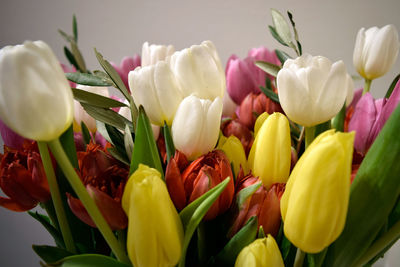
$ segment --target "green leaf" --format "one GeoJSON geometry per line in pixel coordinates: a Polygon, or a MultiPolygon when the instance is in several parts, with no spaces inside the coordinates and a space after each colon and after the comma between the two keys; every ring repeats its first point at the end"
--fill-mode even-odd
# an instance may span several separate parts
{"type": "Polygon", "coordinates": [[[114,145],[110,137],[106,128],[106,125],[102,122],[97,120],[96,123],[97,132],[99,132],[106,140],[107,141],[113,145],[114,145]]]}
{"type": "Polygon", "coordinates": [[[85,123],[82,120],[81,124],[81,128],[83,140],[85,144],[85,147],[90,143],[91,139],[90,131],[88,129],[85,123]]]}
{"type": "Polygon", "coordinates": [[[273,91],[271,89],[260,86],[260,90],[270,99],[275,102],[280,103],[278,94],[277,94],[273,91]]]}
{"type": "Polygon", "coordinates": [[[42,224],[42,225],[49,233],[53,238],[58,247],[65,248],[65,245],[62,237],[60,232],[51,224],[48,217],[44,215],[37,213],[39,212],[34,212],[28,211],[28,214],[42,224]]]}
{"type": "Polygon", "coordinates": [[[66,57],[70,63],[72,65],[77,69],[79,69],[78,65],[71,51],[65,46],[64,47],[64,53],[66,57]]]}
{"type": "Polygon", "coordinates": [[[106,256],[98,254],[84,254],[80,255],[77,255],[66,257],[54,264],[48,265],[49,266],[75,267],[94,267],[92,266],[101,267],[130,267],[127,264],[120,262],[113,258],[106,256]]]}
{"type": "Polygon", "coordinates": [[[261,69],[265,72],[275,77],[276,77],[281,68],[281,67],[272,63],[267,62],[263,61],[257,61],[256,60],[255,65],[261,69]]]}
{"type": "Polygon", "coordinates": [[[292,43],[292,35],[288,24],[286,20],[283,16],[279,11],[275,9],[271,9],[271,12],[273,24],[276,31],[276,32],[283,42],[289,45],[292,43]]]}
{"type": "Polygon", "coordinates": [[[295,26],[295,23],[293,19],[293,15],[288,11],[287,12],[288,16],[290,20],[294,34],[295,39],[296,41],[299,54],[300,57],[302,54],[302,47],[300,43],[297,30],[295,26]]]}
{"type": "Polygon", "coordinates": [[[344,104],[342,108],[339,112],[332,120],[332,127],[339,131],[343,132],[344,130],[344,125],[346,114],[346,104],[344,104]]]}
{"type": "Polygon", "coordinates": [[[78,65],[80,71],[84,73],[88,71],[87,70],[86,67],[85,62],[81,53],[75,41],[73,39],[70,43],[71,47],[72,54],[73,54],[76,61],[78,65]]]}
{"type": "Polygon", "coordinates": [[[163,178],[163,171],[157,147],[154,138],[150,122],[142,106],[140,106],[136,129],[135,134],[135,140],[130,169],[130,175],[137,169],[139,164],[141,163],[156,169],[160,172],[163,178]]]}
{"type": "Polygon", "coordinates": [[[66,33],[60,29],[58,29],[59,34],[69,43],[73,42],[73,40],[74,42],[73,37],[70,36],[66,33]]]}
{"type": "Polygon", "coordinates": [[[238,233],[235,234],[226,245],[221,252],[217,255],[216,260],[220,265],[227,266],[234,266],[235,261],[238,255],[243,248],[253,242],[257,238],[258,221],[256,216],[252,216],[247,222],[238,233]]]}
{"type": "Polygon", "coordinates": [[[130,165],[129,160],[126,156],[127,155],[123,155],[119,150],[114,147],[110,147],[112,148],[107,148],[107,150],[111,155],[112,156],[119,161],[127,165],[130,165]]]}
{"type": "Polygon", "coordinates": [[[183,240],[182,256],[179,263],[179,267],[185,266],[186,258],[186,252],[189,245],[191,239],[198,225],[207,212],[220,195],[224,190],[228,184],[231,178],[227,177],[226,179],[195,200],[183,209],[179,214],[185,231],[184,242],[183,240]]]}
{"type": "Polygon", "coordinates": [[[257,238],[263,238],[267,237],[263,229],[263,227],[264,226],[260,225],[257,236],[257,238]]]}
{"type": "Polygon", "coordinates": [[[236,202],[239,208],[242,207],[243,203],[255,192],[259,189],[262,183],[260,182],[259,182],[247,187],[246,187],[239,191],[236,202]]]}
{"type": "Polygon", "coordinates": [[[292,245],[290,241],[283,235],[282,237],[282,241],[280,247],[280,249],[284,263],[285,266],[293,266],[297,249],[294,245],[292,245]]]}
{"type": "Polygon", "coordinates": [[[58,261],[66,257],[73,255],[72,253],[64,249],[62,249],[58,247],[49,246],[45,245],[32,245],[32,248],[35,252],[41,259],[47,263],[53,263],[58,261]]]}
{"type": "Polygon", "coordinates": [[[286,52],[276,49],[275,52],[282,65],[284,64],[284,63],[287,59],[291,59],[291,58],[286,52]]]}
{"type": "Polygon", "coordinates": [[[77,42],[78,40],[78,33],[77,20],[75,14],[73,16],[73,26],[72,24],[73,31],[74,41],[77,42]]]}
{"type": "Polygon", "coordinates": [[[399,196],[400,188],[399,178],[400,170],[399,157],[400,159],[400,138],[398,138],[398,134],[400,127],[400,106],[398,106],[391,115],[373,144],[367,153],[363,161],[351,186],[351,190],[348,209],[345,226],[343,232],[328,250],[328,255],[331,260],[328,265],[335,266],[350,266],[360,258],[364,254],[376,237],[379,231],[385,223],[399,196]]]}
{"type": "Polygon", "coordinates": [[[175,152],[175,149],[172,137],[169,126],[165,123],[164,124],[163,129],[163,133],[165,142],[167,157],[168,163],[170,159],[170,158],[174,156],[175,152]]]}
{"type": "Polygon", "coordinates": [[[95,119],[115,127],[121,130],[125,130],[125,125],[129,126],[132,131],[133,127],[131,122],[116,112],[110,109],[93,106],[85,103],[80,102],[85,111],[91,116],[95,119]]]}
{"type": "Polygon", "coordinates": [[[400,74],[398,74],[392,82],[385,96],[385,98],[389,98],[393,91],[396,85],[400,78],[400,74]]]}
{"type": "Polygon", "coordinates": [[[129,159],[129,163],[131,160],[131,156],[133,152],[134,143],[133,142],[132,133],[130,131],[128,126],[126,126],[125,129],[124,138],[124,142],[126,153],[129,159]]]}
{"type": "Polygon", "coordinates": [[[306,256],[307,266],[310,267],[321,267],[324,260],[327,252],[327,248],[325,248],[322,252],[315,254],[308,253],[306,256]]]}
{"type": "Polygon", "coordinates": [[[279,36],[275,28],[275,27],[269,25],[268,27],[271,34],[273,38],[277,40],[280,43],[285,46],[289,46],[288,47],[290,46],[284,42],[279,36]]]}
{"type": "Polygon", "coordinates": [[[72,91],[75,99],[81,103],[87,104],[93,106],[104,108],[122,107],[127,105],[123,103],[118,101],[111,98],[106,97],[80,89],[72,88],[72,91]]]}
{"type": "Polygon", "coordinates": [[[102,79],[102,78],[96,75],[85,73],[75,72],[71,72],[73,73],[65,73],[66,76],[68,80],[78,84],[86,85],[91,86],[111,86],[112,84],[113,83],[109,83],[106,79],[102,79]]]}

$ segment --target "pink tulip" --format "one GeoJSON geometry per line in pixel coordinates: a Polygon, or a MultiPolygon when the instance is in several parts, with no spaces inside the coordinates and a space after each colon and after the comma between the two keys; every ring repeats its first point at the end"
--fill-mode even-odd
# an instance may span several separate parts
{"type": "Polygon", "coordinates": [[[121,62],[119,66],[115,63],[111,62],[111,65],[115,68],[125,85],[128,90],[130,90],[129,88],[128,79],[128,75],[130,71],[135,69],[136,67],[141,66],[141,59],[139,55],[135,55],[132,57],[124,57],[121,62]]]}
{"type": "Polygon", "coordinates": [[[3,141],[5,145],[13,149],[19,150],[23,148],[23,144],[25,140],[29,140],[22,137],[16,133],[3,123],[4,122],[0,120],[0,133],[3,141]]]}

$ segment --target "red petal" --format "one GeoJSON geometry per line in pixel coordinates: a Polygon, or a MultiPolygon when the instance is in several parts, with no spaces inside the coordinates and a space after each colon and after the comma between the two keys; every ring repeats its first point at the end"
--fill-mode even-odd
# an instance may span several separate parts
{"type": "Polygon", "coordinates": [[[181,175],[180,171],[176,162],[174,158],[172,158],[168,164],[166,170],[165,175],[165,179],[169,194],[175,206],[178,210],[182,210],[186,205],[186,195],[181,175]]]}
{"type": "Polygon", "coordinates": [[[280,205],[280,201],[277,195],[274,186],[274,184],[268,192],[265,200],[262,205],[259,217],[259,225],[262,225],[264,230],[265,234],[270,234],[276,237],[278,233],[280,226],[281,220],[280,205]]]}
{"type": "Polygon", "coordinates": [[[67,200],[72,212],[82,221],[92,227],[96,227],[93,221],[87,212],[82,203],[80,200],[74,197],[68,193],[66,193],[67,195],[67,200]]]}
{"type": "Polygon", "coordinates": [[[37,203],[32,203],[32,205],[28,206],[23,205],[17,202],[12,199],[6,198],[0,196],[0,206],[1,206],[8,209],[12,211],[21,212],[27,211],[35,207],[37,203]]]}
{"type": "Polygon", "coordinates": [[[33,197],[41,202],[47,202],[51,197],[47,180],[42,162],[38,153],[34,152],[28,156],[28,169],[31,173],[32,182],[26,189],[33,197]]]}

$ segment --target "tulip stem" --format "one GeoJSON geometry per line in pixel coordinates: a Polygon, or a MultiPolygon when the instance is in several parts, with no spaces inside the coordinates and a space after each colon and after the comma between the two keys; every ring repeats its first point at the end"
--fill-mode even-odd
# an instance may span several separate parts
{"type": "Polygon", "coordinates": [[[303,264],[305,257],[306,254],[299,248],[298,248],[296,253],[294,265],[292,266],[297,267],[302,267],[303,265],[303,264]]]}
{"type": "Polygon", "coordinates": [[[72,236],[70,228],[68,222],[64,209],[62,200],[57,181],[51,160],[47,145],[44,142],[37,142],[47,179],[52,199],[58,222],[64,242],[67,250],[73,253],[77,253],[75,246],[72,236]]]}
{"type": "Polygon", "coordinates": [[[315,135],[316,127],[314,126],[310,127],[304,127],[305,129],[305,148],[306,148],[311,144],[315,137],[315,135]]]}
{"type": "Polygon", "coordinates": [[[362,95],[363,95],[368,92],[370,91],[371,84],[372,80],[366,79],[365,78],[365,83],[362,95]]]}
{"type": "Polygon", "coordinates": [[[95,224],[103,236],[109,246],[118,260],[125,263],[129,263],[129,259],[111,229],[98,208],[94,200],[90,196],[86,190],[81,180],[74,169],[69,160],[63,149],[59,140],[55,138],[55,140],[48,142],[48,144],[53,154],[69,182],[95,224]]]}
{"type": "Polygon", "coordinates": [[[297,144],[296,149],[297,155],[299,154],[301,147],[302,142],[304,138],[305,132],[305,127],[302,127],[299,138],[297,144]]]}
{"type": "Polygon", "coordinates": [[[400,238],[400,220],[399,220],[385,233],[375,242],[372,245],[363,255],[354,265],[355,266],[364,266],[379,253],[385,249],[389,244],[400,238]]]}

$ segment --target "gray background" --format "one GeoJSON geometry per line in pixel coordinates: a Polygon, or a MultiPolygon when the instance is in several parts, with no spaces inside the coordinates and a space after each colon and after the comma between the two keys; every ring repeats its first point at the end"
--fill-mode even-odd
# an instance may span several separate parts
{"type": "MultiPolygon", "coordinates": [[[[194,1],[121,1],[70,0],[66,1],[46,0],[2,0],[0,11],[0,47],[22,43],[25,40],[43,40],[51,46],[62,63],[66,63],[62,50],[65,41],[57,34],[57,28],[71,33],[72,14],[76,14],[79,27],[79,45],[90,69],[99,68],[93,53],[94,46],[109,60],[119,62],[123,56],[132,55],[141,52],[142,43],[146,41],[159,44],[173,44],[176,49],[181,49],[208,39],[214,42],[224,65],[230,55],[234,53],[241,57],[245,56],[250,48],[262,45],[272,48],[282,48],[270,35],[266,27],[271,23],[270,11],[271,6],[283,12],[291,10],[295,19],[304,51],[314,55],[323,55],[334,61],[342,59],[351,74],[357,74],[351,62],[356,34],[361,27],[382,26],[393,23],[400,30],[400,0],[380,1],[345,0],[329,1],[314,0],[306,1],[271,1],[263,0],[241,1],[237,0],[225,1],[212,0],[194,1]]],[[[26,214],[10,212],[0,207],[0,266],[37,266],[38,259],[31,250],[31,244],[52,244],[51,239],[41,226],[26,214]]],[[[372,94],[377,97],[382,97],[391,81],[400,70],[400,59],[390,73],[372,83],[372,94]]],[[[389,259],[393,262],[386,266],[396,266],[395,259],[389,259]]],[[[384,266],[382,261],[378,266],[384,266]]]]}

